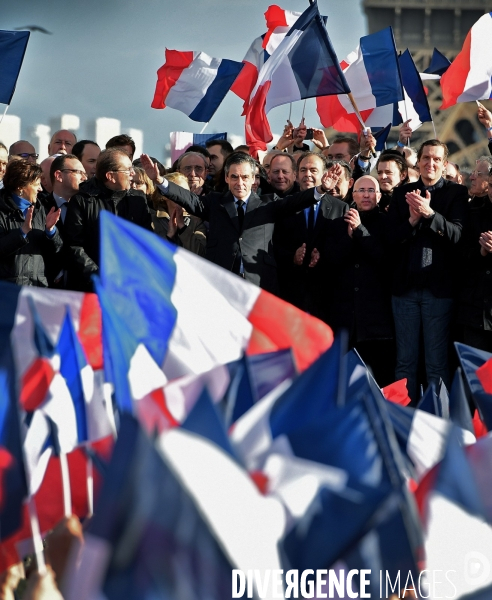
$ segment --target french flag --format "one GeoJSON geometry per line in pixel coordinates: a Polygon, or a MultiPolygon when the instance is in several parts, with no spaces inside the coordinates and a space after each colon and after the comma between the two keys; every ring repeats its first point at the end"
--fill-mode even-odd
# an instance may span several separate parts
{"type": "Polygon", "coordinates": [[[254,40],[243,59],[244,67],[231,88],[233,92],[245,101],[248,99],[257,81],[259,73],[264,63],[273,53],[287,33],[297,20],[301,13],[282,9],[276,5],[271,5],[264,14],[268,32],[254,40]]]}
{"type": "MultiPolygon", "coordinates": [[[[394,120],[394,103],[403,100],[403,89],[401,81],[400,68],[392,29],[389,27],[376,33],[360,38],[360,44],[341,64],[344,75],[355,99],[363,120],[370,127],[383,127],[394,120]]],[[[339,131],[360,131],[360,125],[350,100],[345,94],[317,98],[317,112],[324,127],[333,127],[339,131]]]]}
{"type": "Polygon", "coordinates": [[[324,95],[350,93],[350,88],[343,74],[315,1],[298,19],[263,66],[259,74],[257,82],[251,94],[246,114],[246,142],[254,152],[267,149],[265,144],[273,139],[266,115],[271,109],[277,106],[302,99],[324,95]]]}
{"type": "Polygon", "coordinates": [[[292,348],[298,370],[303,370],[331,345],[333,338],[332,331],[327,325],[227,271],[136,226],[104,211],[101,215],[101,285],[114,312],[124,321],[136,340],[144,346],[169,380],[193,373],[200,374],[240,358],[243,353],[254,354],[292,348]]]}
{"type": "Polygon", "coordinates": [[[490,41],[492,34],[492,11],[481,17],[472,27],[467,36],[460,52],[441,78],[441,86],[443,98],[443,102],[440,109],[444,109],[458,103],[492,98],[492,59],[490,53],[490,41]]]}
{"type": "Polygon", "coordinates": [[[190,132],[177,131],[170,133],[171,153],[171,162],[174,163],[190,146],[195,145],[205,146],[206,143],[210,140],[227,140],[227,133],[199,134],[190,133],[190,132]]]}
{"type": "Polygon", "coordinates": [[[169,50],[165,49],[166,62],[157,72],[158,78],[154,98],[151,104],[152,108],[162,109],[168,106],[184,113],[192,120],[202,122],[208,122],[215,112],[243,67],[242,63],[225,59],[213,58],[202,52],[169,50]]]}

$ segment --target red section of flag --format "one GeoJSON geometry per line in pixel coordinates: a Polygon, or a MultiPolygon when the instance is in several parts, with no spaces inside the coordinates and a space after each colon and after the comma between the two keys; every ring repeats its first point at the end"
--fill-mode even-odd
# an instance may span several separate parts
{"type": "Polygon", "coordinates": [[[49,361],[45,358],[37,357],[23,375],[21,382],[20,403],[24,411],[31,412],[38,408],[44,401],[49,388],[55,373],[49,361]]]}
{"type": "MultiPolygon", "coordinates": [[[[243,61],[244,65],[238,76],[231,87],[230,90],[246,102],[248,99],[256,83],[258,76],[258,70],[256,66],[246,61],[243,61]]],[[[244,110],[242,114],[246,114],[244,110]]]]}
{"type": "Polygon", "coordinates": [[[422,522],[425,524],[426,518],[427,498],[428,500],[429,495],[434,488],[440,464],[438,464],[425,474],[423,477],[414,493],[414,495],[422,522]]]}
{"type": "Polygon", "coordinates": [[[3,505],[3,502],[5,497],[4,480],[4,475],[10,468],[14,464],[15,460],[11,453],[6,449],[0,446],[0,509],[3,505]]]}
{"type": "MultiPolygon", "coordinates": [[[[316,98],[317,110],[321,123],[325,128],[332,127],[336,130],[342,132],[352,132],[357,133],[361,131],[361,126],[355,113],[348,113],[336,95],[331,96],[320,96],[316,98]]],[[[374,109],[361,111],[362,120],[366,121],[374,109]]]]}
{"type": "Polygon", "coordinates": [[[169,428],[179,425],[178,421],[173,417],[168,408],[165,400],[165,396],[164,392],[162,388],[151,391],[150,395],[152,399],[159,408],[169,422],[169,428]]]}
{"type": "Polygon", "coordinates": [[[441,77],[440,83],[442,91],[443,100],[440,111],[456,104],[458,98],[463,92],[465,88],[466,82],[470,69],[471,34],[471,30],[467,35],[461,51],[456,57],[445,73],[441,77]]]}
{"type": "Polygon", "coordinates": [[[488,394],[492,394],[492,359],[487,360],[482,366],[477,369],[476,373],[479,380],[483,387],[484,391],[488,394]]]}
{"type": "Polygon", "coordinates": [[[171,88],[175,85],[181,74],[194,60],[194,51],[183,52],[165,49],[165,56],[166,62],[158,69],[157,74],[158,78],[155,91],[154,98],[151,105],[152,108],[161,109],[165,108],[165,100],[171,88]]]}
{"type": "Polygon", "coordinates": [[[255,471],[250,473],[251,478],[262,495],[266,495],[268,491],[268,485],[269,481],[267,475],[260,471],[255,471]]]}
{"type": "Polygon", "coordinates": [[[408,379],[404,378],[393,383],[383,388],[382,389],[383,394],[386,399],[394,403],[399,405],[406,406],[410,403],[411,399],[408,395],[407,385],[407,380],[408,379]]]}
{"type": "Polygon", "coordinates": [[[330,327],[323,322],[291,305],[262,290],[248,318],[255,330],[250,340],[247,350],[247,355],[263,353],[267,351],[292,348],[298,370],[302,372],[333,344],[333,333],[330,327]]]}
{"type": "Polygon", "coordinates": [[[99,370],[103,368],[102,328],[102,319],[100,305],[96,294],[85,294],[83,300],[80,313],[80,322],[78,334],[79,339],[84,349],[87,360],[93,370],[99,370]]]}
{"type": "Polygon", "coordinates": [[[264,14],[268,30],[263,40],[263,48],[266,48],[269,40],[272,34],[277,27],[287,27],[288,25],[286,18],[285,11],[277,5],[271,5],[264,14]]]}
{"type": "Polygon", "coordinates": [[[267,81],[258,88],[254,97],[247,108],[245,124],[246,142],[250,149],[251,155],[256,158],[259,150],[264,151],[267,149],[267,145],[273,138],[265,110],[266,102],[266,98],[271,85],[271,81],[267,81]]]}
{"type": "Polygon", "coordinates": [[[485,425],[482,420],[481,420],[477,409],[475,412],[472,420],[475,436],[478,440],[478,438],[486,436],[488,433],[488,431],[485,425]]]}

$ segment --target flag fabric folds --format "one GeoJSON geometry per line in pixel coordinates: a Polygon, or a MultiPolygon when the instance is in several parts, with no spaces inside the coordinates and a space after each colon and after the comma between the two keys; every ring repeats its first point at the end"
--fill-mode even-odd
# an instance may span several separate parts
{"type": "Polygon", "coordinates": [[[198,374],[240,358],[243,353],[252,354],[292,347],[297,366],[302,371],[332,344],[332,331],[327,325],[221,268],[183,249],[169,243],[133,224],[104,211],[101,215],[101,284],[115,313],[125,322],[135,338],[145,346],[156,363],[161,367],[169,380],[191,373],[198,374]],[[196,297],[196,289],[200,289],[200,299],[196,297]]]}
{"type": "Polygon", "coordinates": [[[212,58],[203,52],[183,52],[165,49],[166,62],[158,71],[158,79],[154,96],[151,106],[157,109],[162,109],[168,106],[184,113],[192,120],[202,122],[208,122],[211,118],[224,98],[242,68],[243,64],[232,60],[212,58]]]}
{"type": "Polygon", "coordinates": [[[492,59],[490,53],[490,40],[492,33],[492,11],[481,17],[472,27],[465,39],[462,49],[441,78],[441,85],[443,100],[440,109],[448,108],[457,103],[491,98],[492,92],[492,59]]]}
{"type": "Polygon", "coordinates": [[[0,103],[9,105],[12,99],[15,89],[18,77],[21,69],[30,35],[30,31],[12,31],[0,30],[0,103]]]}
{"type": "Polygon", "coordinates": [[[436,48],[434,48],[429,67],[420,74],[422,80],[431,79],[440,79],[441,77],[447,70],[451,64],[451,61],[445,56],[436,48]]]}
{"type": "MultiPolygon", "coordinates": [[[[394,103],[403,100],[403,92],[397,53],[391,26],[376,33],[360,38],[360,44],[341,64],[342,69],[366,125],[384,127],[388,123],[393,121],[394,103]],[[368,119],[377,107],[385,107],[377,112],[378,118],[377,123],[368,119]]],[[[324,127],[332,126],[339,131],[360,131],[360,126],[352,105],[348,97],[343,95],[325,97],[317,97],[317,112],[324,127]]]]}
{"type": "Polygon", "coordinates": [[[246,142],[255,152],[266,149],[266,143],[273,139],[266,115],[273,107],[302,99],[324,95],[349,93],[350,89],[340,68],[339,63],[315,1],[297,20],[271,56],[264,64],[259,74],[257,82],[251,94],[246,114],[246,142]]]}

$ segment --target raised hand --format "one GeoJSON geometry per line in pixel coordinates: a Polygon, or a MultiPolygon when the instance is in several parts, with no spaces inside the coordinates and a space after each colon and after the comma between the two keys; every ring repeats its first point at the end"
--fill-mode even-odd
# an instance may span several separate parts
{"type": "Polygon", "coordinates": [[[487,109],[480,103],[478,103],[478,113],[477,115],[480,122],[486,129],[492,127],[492,113],[487,109]]]}
{"type": "Polygon", "coordinates": [[[41,575],[37,572],[35,572],[29,577],[27,587],[23,596],[23,600],[64,600],[56,584],[53,570],[47,565],[47,572],[43,575],[41,575]]]}
{"type": "Polygon", "coordinates": [[[421,196],[420,190],[416,190],[412,192],[409,192],[405,195],[407,203],[419,217],[423,217],[427,218],[433,215],[434,211],[430,207],[430,203],[431,197],[429,192],[427,189],[425,197],[421,196]]]}
{"type": "Polygon", "coordinates": [[[23,224],[21,227],[22,232],[26,235],[32,230],[32,221],[34,209],[33,205],[27,209],[25,219],[23,224]]]}
{"type": "Polygon", "coordinates": [[[413,131],[410,126],[409,124],[411,120],[412,119],[408,119],[408,120],[401,124],[401,125],[399,129],[399,139],[400,143],[405,145],[406,146],[408,145],[412,135],[413,131]]]}
{"type": "Polygon", "coordinates": [[[61,214],[61,209],[57,209],[56,211],[54,207],[52,207],[49,212],[46,216],[46,223],[45,227],[47,231],[51,232],[55,226],[59,219],[61,214]]]}
{"type": "Polygon", "coordinates": [[[153,162],[149,155],[143,153],[140,157],[142,167],[145,171],[149,178],[156,183],[161,184],[164,178],[160,175],[157,163],[153,162]]]}
{"type": "Polygon", "coordinates": [[[340,164],[336,163],[326,172],[322,176],[321,187],[321,191],[317,190],[321,193],[326,193],[335,187],[343,173],[343,168],[340,164]]]}
{"type": "Polygon", "coordinates": [[[307,129],[304,122],[304,118],[303,118],[300,124],[297,128],[295,128],[293,132],[294,143],[297,147],[298,146],[302,145],[307,134],[307,129]]]}
{"type": "Polygon", "coordinates": [[[323,130],[319,129],[313,128],[313,138],[312,140],[313,144],[321,150],[325,148],[329,147],[329,143],[323,130]]]}
{"type": "Polygon", "coordinates": [[[370,154],[374,153],[374,149],[376,145],[376,140],[372,134],[370,130],[362,133],[360,141],[360,154],[363,156],[370,156],[370,154]]]}
{"type": "Polygon", "coordinates": [[[279,150],[283,150],[293,145],[294,141],[293,133],[294,129],[293,124],[288,120],[286,125],[284,126],[284,130],[282,135],[277,142],[275,147],[279,150]]]}
{"type": "Polygon", "coordinates": [[[306,253],[306,245],[304,242],[301,247],[296,250],[294,257],[294,263],[298,266],[302,266],[306,253]]]}

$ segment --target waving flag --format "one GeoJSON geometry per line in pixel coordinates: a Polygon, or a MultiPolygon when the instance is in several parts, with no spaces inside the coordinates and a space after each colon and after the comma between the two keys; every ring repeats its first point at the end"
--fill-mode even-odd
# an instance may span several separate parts
{"type": "Polygon", "coordinates": [[[435,79],[440,79],[441,77],[447,70],[451,64],[451,61],[441,53],[438,49],[434,47],[434,48],[429,67],[425,69],[423,73],[419,73],[422,80],[435,79]]]}
{"type": "Polygon", "coordinates": [[[154,96],[151,106],[157,109],[163,109],[167,106],[179,110],[195,121],[208,122],[215,112],[243,67],[242,63],[229,60],[212,58],[203,52],[183,52],[165,49],[166,62],[158,71],[158,79],[154,96]]]}
{"type": "Polygon", "coordinates": [[[492,354],[460,343],[455,343],[455,347],[468,385],[473,399],[479,411],[481,417],[488,431],[492,431],[492,358],[492,354]]]}
{"type": "Polygon", "coordinates": [[[298,368],[303,370],[332,343],[332,332],[327,325],[227,271],[189,252],[167,242],[131,223],[104,211],[101,215],[101,284],[115,313],[125,322],[135,338],[145,346],[156,363],[161,367],[169,380],[191,373],[201,373],[240,358],[243,352],[252,354],[292,347],[298,368]]]}
{"type": "Polygon", "coordinates": [[[0,103],[9,105],[13,96],[29,39],[30,35],[29,31],[5,31],[0,31],[0,103]]]}
{"type": "Polygon", "coordinates": [[[268,31],[264,34],[254,40],[247,52],[243,60],[244,67],[230,89],[241,98],[246,101],[249,97],[257,81],[259,73],[264,63],[268,59],[278,46],[282,40],[301,14],[301,13],[285,10],[276,5],[270,5],[265,13],[266,24],[268,31]]]}
{"type": "Polygon", "coordinates": [[[350,89],[340,68],[338,61],[315,1],[297,20],[271,56],[264,64],[259,74],[257,82],[251,94],[246,114],[246,142],[254,152],[266,149],[266,143],[273,139],[266,115],[274,107],[291,102],[307,98],[333,94],[349,93],[350,89]]]}
{"type": "Polygon", "coordinates": [[[443,102],[440,109],[444,109],[458,103],[492,98],[492,60],[490,52],[490,39],[492,35],[492,11],[481,17],[472,27],[467,35],[462,49],[441,78],[441,86],[443,98],[443,102]]]}
{"type": "MultiPolygon", "coordinates": [[[[341,64],[342,69],[365,123],[369,126],[385,127],[387,123],[393,122],[394,103],[403,100],[403,90],[397,53],[391,26],[376,33],[360,38],[360,44],[341,64]],[[377,107],[385,107],[377,113],[378,117],[377,123],[368,119],[377,107]]],[[[324,127],[333,127],[340,131],[360,131],[360,126],[349,98],[344,95],[317,98],[317,111],[324,127]]]]}

